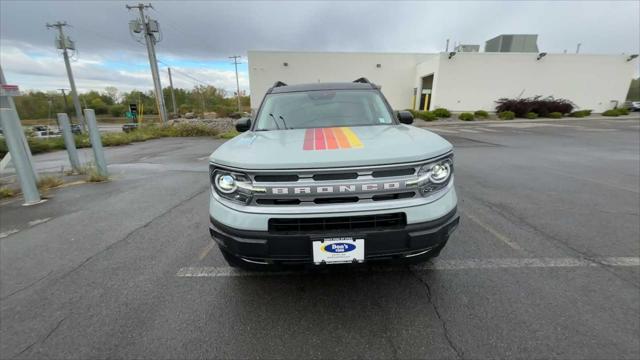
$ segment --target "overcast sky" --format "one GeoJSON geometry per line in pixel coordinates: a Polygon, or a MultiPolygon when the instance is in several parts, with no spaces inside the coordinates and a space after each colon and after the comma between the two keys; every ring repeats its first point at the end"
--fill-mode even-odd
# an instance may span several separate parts
{"type": "MultiPolygon", "coordinates": [[[[552,53],[574,52],[578,42],[582,43],[581,53],[640,53],[640,1],[554,1],[440,2],[432,1],[410,2],[349,2],[345,1],[305,2],[266,1],[254,2],[220,2],[154,1],[148,14],[159,21],[162,31],[162,40],[157,47],[163,85],[168,85],[167,66],[174,68],[174,86],[190,88],[197,84],[209,84],[231,91],[235,88],[235,73],[228,57],[232,55],[246,56],[247,50],[292,50],[410,52],[433,52],[444,51],[446,39],[467,44],[483,44],[486,40],[503,33],[526,33],[539,34],[538,44],[541,51],[552,53]]],[[[72,64],[79,90],[102,90],[109,85],[124,91],[135,89],[147,90],[152,88],[146,49],[129,34],[128,23],[138,13],[124,8],[127,2],[111,1],[0,1],[0,60],[8,82],[20,85],[22,89],[37,89],[48,90],[69,87],[62,58],[53,46],[55,32],[44,27],[46,23],[65,19],[72,26],[65,29],[76,44],[78,51],[72,64]]],[[[241,88],[249,90],[245,56],[239,70],[241,88]]]]}

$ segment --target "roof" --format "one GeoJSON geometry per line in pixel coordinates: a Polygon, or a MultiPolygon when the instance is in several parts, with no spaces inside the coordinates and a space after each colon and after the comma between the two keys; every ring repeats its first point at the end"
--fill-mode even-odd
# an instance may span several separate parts
{"type": "Polygon", "coordinates": [[[284,93],[295,92],[310,91],[333,90],[367,90],[376,89],[375,84],[365,83],[343,82],[336,82],[334,83],[316,83],[302,84],[279,86],[270,88],[266,93],[284,93]]]}

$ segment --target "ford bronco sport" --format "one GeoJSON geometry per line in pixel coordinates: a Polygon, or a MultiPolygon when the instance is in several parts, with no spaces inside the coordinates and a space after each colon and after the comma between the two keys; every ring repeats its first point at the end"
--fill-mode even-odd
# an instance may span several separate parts
{"type": "Polygon", "coordinates": [[[393,111],[377,86],[362,78],[352,83],[323,83],[289,86],[279,81],[267,92],[254,118],[241,118],[236,123],[237,130],[243,133],[219,147],[210,157],[210,233],[230,265],[253,269],[271,264],[315,264],[352,263],[389,259],[406,259],[411,262],[424,261],[439,254],[460,220],[456,211],[457,199],[454,186],[452,145],[434,133],[412,126],[413,115],[406,111],[393,111]]]}

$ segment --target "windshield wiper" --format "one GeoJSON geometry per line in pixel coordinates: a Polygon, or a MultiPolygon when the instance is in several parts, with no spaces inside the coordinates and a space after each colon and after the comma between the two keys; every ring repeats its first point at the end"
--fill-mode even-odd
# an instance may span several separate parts
{"type": "Polygon", "coordinates": [[[279,116],[279,117],[282,121],[284,125],[285,129],[289,129],[284,118],[280,115],[279,116]]]}
{"type": "Polygon", "coordinates": [[[273,119],[273,121],[275,124],[278,130],[280,130],[280,127],[275,117],[272,113],[267,114],[273,119]]]}

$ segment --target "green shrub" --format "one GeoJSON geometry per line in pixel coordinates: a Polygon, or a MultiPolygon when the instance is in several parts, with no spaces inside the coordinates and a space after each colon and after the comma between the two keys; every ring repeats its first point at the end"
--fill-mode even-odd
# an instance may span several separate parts
{"type": "Polygon", "coordinates": [[[563,114],[559,112],[552,112],[548,114],[548,117],[551,118],[557,119],[562,118],[563,114]]]}
{"type": "Polygon", "coordinates": [[[450,111],[444,108],[438,108],[432,111],[433,115],[434,115],[439,118],[447,118],[451,117],[451,115],[450,111]]]}
{"type": "MultiPolygon", "coordinates": [[[[102,146],[117,146],[164,137],[202,137],[207,136],[214,137],[218,135],[218,130],[203,124],[180,123],[173,126],[166,126],[144,125],[135,131],[127,133],[105,133],[101,134],[102,146]]],[[[62,137],[54,137],[50,138],[28,138],[28,143],[31,150],[32,154],[44,153],[59,150],[63,150],[66,148],[62,137]]],[[[91,146],[90,141],[88,136],[83,134],[74,136],[76,148],[85,148],[91,146]]],[[[6,143],[4,138],[0,138],[0,157],[3,157],[8,151],[6,143]]]]}
{"type": "Polygon", "coordinates": [[[485,119],[489,117],[489,115],[487,111],[482,110],[478,110],[474,112],[474,116],[477,118],[483,118],[485,119]]]}
{"type": "Polygon", "coordinates": [[[118,104],[114,104],[109,107],[109,111],[111,115],[115,117],[119,117],[123,116],[126,110],[126,108],[124,105],[118,104]]]}
{"type": "Polygon", "coordinates": [[[420,119],[426,121],[432,121],[437,120],[437,118],[432,112],[428,111],[411,111],[414,117],[415,118],[420,119]]]}
{"type": "Polygon", "coordinates": [[[525,114],[525,117],[528,119],[534,119],[538,118],[538,114],[534,112],[529,112],[525,114]]]}
{"type": "Polygon", "coordinates": [[[515,118],[515,113],[511,111],[505,111],[498,113],[498,117],[503,120],[511,120],[515,118]]]}
{"type": "Polygon", "coordinates": [[[230,139],[240,134],[240,133],[235,130],[232,130],[218,135],[219,138],[224,139],[230,139]]]}
{"type": "Polygon", "coordinates": [[[575,111],[570,114],[569,116],[573,117],[580,118],[587,116],[588,116],[591,114],[592,110],[578,110],[580,111],[575,111]]]}
{"type": "Polygon", "coordinates": [[[6,187],[0,187],[0,199],[7,198],[15,196],[15,192],[11,189],[6,187]]]}
{"type": "Polygon", "coordinates": [[[117,146],[130,144],[132,141],[128,133],[106,133],[101,135],[102,145],[105,146],[117,146]]]}
{"type": "Polygon", "coordinates": [[[620,116],[621,115],[629,115],[629,110],[625,108],[618,108],[617,110],[620,116]]]}
{"type": "Polygon", "coordinates": [[[601,114],[604,116],[609,116],[616,117],[620,115],[620,111],[619,113],[618,109],[609,109],[611,110],[607,110],[601,114]]]}
{"type": "Polygon", "coordinates": [[[461,113],[458,118],[461,120],[466,121],[473,121],[474,119],[474,114],[467,112],[463,112],[465,113],[461,113]]]}

